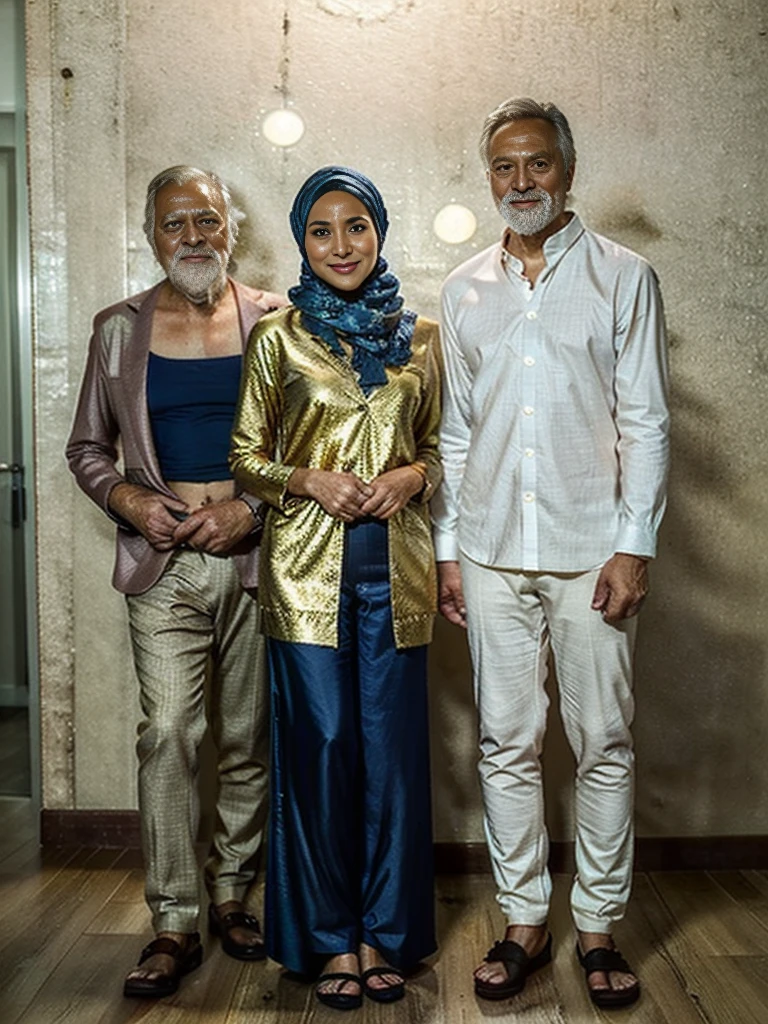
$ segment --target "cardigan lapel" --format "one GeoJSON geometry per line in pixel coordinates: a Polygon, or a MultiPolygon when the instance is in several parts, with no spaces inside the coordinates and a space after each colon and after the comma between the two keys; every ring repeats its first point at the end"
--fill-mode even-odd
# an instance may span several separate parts
{"type": "Polygon", "coordinates": [[[142,467],[148,478],[148,485],[166,494],[172,494],[163,479],[154,443],[146,396],[148,356],[150,347],[153,315],[163,281],[142,295],[137,303],[136,319],[130,341],[124,352],[123,374],[125,402],[128,417],[131,422],[136,450],[141,453],[142,467]]]}

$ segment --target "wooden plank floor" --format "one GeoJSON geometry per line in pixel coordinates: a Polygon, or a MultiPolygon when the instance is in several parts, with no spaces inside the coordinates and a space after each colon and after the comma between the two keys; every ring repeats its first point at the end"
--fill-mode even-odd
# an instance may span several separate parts
{"type": "Polygon", "coordinates": [[[610,1019],[635,1024],[768,1024],[768,871],[637,874],[631,908],[618,936],[624,953],[637,968],[645,985],[642,1000],[633,1008],[607,1015],[591,1007],[575,962],[568,910],[568,878],[556,876],[551,920],[556,946],[555,963],[530,979],[522,995],[500,1004],[478,1002],[472,991],[471,971],[501,928],[490,876],[443,876],[438,883],[438,920],[440,952],[410,983],[405,1002],[387,1007],[367,1002],[363,1010],[345,1017],[318,1004],[309,988],[285,976],[276,964],[241,964],[223,955],[215,942],[209,940],[204,966],[184,981],[176,997],[156,1002],[126,1001],[121,994],[122,977],[150,935],[142,893],[142,871],[135,851],[69,849],[39,853],[27,800],[0,800],[0,1024],[310,1024],[322,1024],[343,1019],[369,1024],[478,1024],[489,1021],[534,1024],[596,1024],[610,1019]]]}

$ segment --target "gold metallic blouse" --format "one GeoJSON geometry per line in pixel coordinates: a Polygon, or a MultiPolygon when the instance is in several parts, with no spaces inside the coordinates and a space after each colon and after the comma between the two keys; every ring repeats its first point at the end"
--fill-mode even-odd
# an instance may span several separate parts
{"type": "Polygon", "coordinates": [[[261,549],[259,595],[265,632],[275,639],[337,647],[338,617],[345,523],[328,515],[316,500],[289,495],[286,484],[295,467],[354,472],[366,483],[386,471],[417,461],[426,466],[426,484],[422,493],[388,521],[390,578],[395,639],[398,649],[430,642],[436,603],[436,577],[427,501],[442,476],[437,446],[439,418],[438,327],[434,322],[419,318],[414,329],[411,361],[403,367],[386,367],[387,383],[365,395],[351,366],[302,327],[299,310],[292,306],[262,317],[251,335],[244,362],[239,405],[234,424],[230,465],[240,487],[269,503],[261,549]]]}

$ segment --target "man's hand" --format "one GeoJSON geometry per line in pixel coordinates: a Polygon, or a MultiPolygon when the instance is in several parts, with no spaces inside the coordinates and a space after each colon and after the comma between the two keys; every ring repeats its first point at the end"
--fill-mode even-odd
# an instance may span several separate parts
{"type": "Polygon", "coordinates": [[[167,551],[176,546],[175,533],[179,523],[169,510],[184,513],[188,511],[188,505],[179,499],[166,496],[143,486],[126,483],[119,483],[110,492],[108,504],[111,510],[138,530],[156,550],[167,551]]]}
{"type": "Polygon", "coordinates": [[[351,522],[360,517],[364,504],[374,491],[353,473],[310,469],[301,467],[294,470],[288,481],[288,489],[291,494],[301,497],[308,497],[318,502],[329,515],[347,522],[351,522]]]}
{"type": "Polygon", "coordinates": [[[188,547],[215,555],[224,554],[252,531],[255,523],[250,507],[239,498],[226,501],[208,504],[196,509],[182,522],[175,523],[174,545],[186,544],[188,547]]]}
{"type": "Polygon", "coordinates": [[[361,507],[361,515],[372,516],[384,520],[388,519],[403,508],[424,486],[424,477],[416,470],[407,465],[386,472],[373,479],[369,485],[372,492],[361,507]]]}
{"type": "Polygon", "coordinates": [[[458,561],[441,561],[437,563],[439,587],[438,592],[438,598],[439,610],[448,621],[463,628],[466,628],[466,610],[463,592],[460,566],[458,561]]]}
{"type": "Polygon", "coordinates": [[[611,625],[637,614],[649,589],[646,559],[633,555],[622,553],[617,553],[605,563],[600,573],[591,603],[591,607],[602,612],[604,620],[611,625]]]}

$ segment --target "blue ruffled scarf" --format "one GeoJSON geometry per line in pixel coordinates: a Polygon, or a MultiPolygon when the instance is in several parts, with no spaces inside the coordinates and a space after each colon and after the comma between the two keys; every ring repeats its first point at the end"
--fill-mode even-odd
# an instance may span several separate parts
{"type": "Polygon", "coordinates": [[[411,356],[411,343],[416,317],[413,311],[403,309],[403,300],[399,293],[399,279],[387,270],[387,262],[380,256],[376,269],[352,300],[336,292],[313,273],[304,260],[301,270],[300,284],[289,289],[288,298],[301,311],[303,324],[309,332],[321,338],[335,355],[343,358],[346,354],[339,341],[339,333],[352,349],[352,368],[358,374],[360,385],[367,396],[376,387],[388,383],[384,366],[401,366],[407,364],[411,356]]]}

